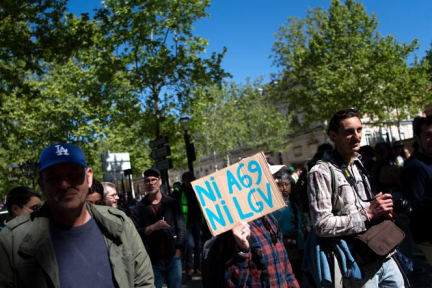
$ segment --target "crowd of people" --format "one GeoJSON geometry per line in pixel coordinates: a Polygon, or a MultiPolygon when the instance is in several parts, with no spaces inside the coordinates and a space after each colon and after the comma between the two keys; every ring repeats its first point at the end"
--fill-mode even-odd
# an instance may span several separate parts
{"type": "Polygon", "coordinates": [[[414,271],[402,260],[411,258],[410,249],[399,249],[404,238],[398,227],[398,216],[405,215],[410,218],[410,229],[405,233],[411,233],[416,243],[432,266],[432,231],[424,226],[432,216],[432,116],[415,118],[414,125],[416,143],[411,156],[400,141],[360,147],[362,132],[361,116],[357,110],[347,109],[335,113],[330,120],[327,133],[333,145],[326,143],[319,146],[316,154],[302,169],[268,164],[280,194],[286,203],[284,208],[249,222],[239,221],[233,229],[215,237],[211,237],[202,215],[200,206],[191,184],[195,179],[192,172],[183,173],[182,183],[175,183],[170,194],[162,193],[161,171],[150,167],[143,174],[147,194],[132,208],[121,206],[115,183],[96,181],[81,148],[65,143],[59,143],[48,147],[41,152],[39,160],[39,186],[46,200],[42,206],[40,194],[29,187],[16,187],[8,192],[6,205],[10,217],[0,233],[0,287],[162,287],[164,282],[169,287],[179,287],[194,276],[202,276],[204,287],[409,287],[409,275],[414,271]]]}

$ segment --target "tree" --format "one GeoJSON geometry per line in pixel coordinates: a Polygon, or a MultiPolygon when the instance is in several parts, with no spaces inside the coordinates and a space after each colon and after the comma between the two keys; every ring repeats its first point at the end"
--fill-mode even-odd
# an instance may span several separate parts
{"type": "Polygon", "coordinates": [[[217,153],[223,157],[226,163],[229,152],[238,147],[242,149],[260,147],[267,152],[279,152],[283,150],[286,145],[287,135],[290,131],[288,122],[271,100],[265,93],[265,86],[263,86],[259,80],[254,83],[248,83],[243,86],[238,86],[234,84],[226,85],[222,88],[216,87],[211,88],[209,92],[210,100],[202,104],[200,111],[199,123],[195,122],[197,132],[194,136],[197,141],[200,154],[205,155],[213,155],[213,153],[217,153]]]}
{"type": "MultiPolygon", "coordinates": [[[[0,169],[1,175],[8,175],[8,165],[14,163],[37,163],[37,154],[40,150],[35,135],[40,133],[42,127],[38,123],[39,111],[34,104],[39,101],[44,86],[38,82],[49,70],[53,66],[66,63],[75,53],[92,46],[93,27],[86,14],[77,17],[65,11],[66,0],[31,0],[27,1],[17,0],[5,0],[0,2],[0,55],[0,156],[3,160],[0,169]]],[[[0,188],[4,191],[9,186],[17,183],[6,183],[0,180],[0,188]]],[[[35,171],[32,177],[37,177],[35,171]]]]}
{"type": "MultiPolygon", "coordinates": [[[[426,55],[423,59],[422,61],[424,64],[425,65],[427,74],[428,74],[429,80],[432,83],[432,42],[431,45],[431,50],[430,48],[427,52],[426,50],[426,55]]],[[[432,85],[431,83],[431,87],[432,85]]]]}
{"type": "Polygon", "coordinates": [[[227,75],[220,66],[225,50],[221,54],[213,53],[211,57],[206,59],[202,56],[208,41],[192,34],[193,22],[208,15],[205,11],[209,4],[209,0],[175,0],[169,1],[161,0],[143,1],[109,0],[105,2],[105,7],[98,12],[96,18],[101,27],[105,32],[105,45],[111,47],[115,54],[122,63],[134,88],[134,92],[140,102],[142,108],[145,126],[141,132],[151,139],[172,133],[169,129],[172,125],[168,123],[183,114],[192,114],[195,103],[202,100],[206,96],[205,86],[220,83],[227,75]]]}
{"type": "Polygon", "coordinates": [[[11,118],[9,114],[11,108],[8,104],[8,98],[15,97],[21,101],[31,100],[38,96],[40,92],[30,81],[46,72],[47,63],[57,63],[67,61],[76,51],[92,45],[91,40],[92,32],[87,15],[83,15],[79,18],[65,12],[65,0],[44,0],[40,1],[32,0],[28,1],[18,0],[5,0],[0,2],[0,51],[0,78],[3,82],[0,86],[0,113],[2,117],[0,124],[0,137],[9,137],[2,132],[10,130],[11,118]]]}
{"type": "MultiPolygon", "coordinates": [[[[164,1],[160,0],[144,1],[107,1],[104,7],[97,12],[94,20],[90,20],[86,13],[78,17],[67,12],[64,0],[20,1],[5,0],[0,3],[0,32],[9,36],[0,38],[0,78],[2,82],[0,89],[0,156],[3,160],[0,166],[0,173],[6,176],[8,163],[37,163],[38,153],[45,147],[55,142],[64,141],[77,144],[84,149],[89,164],[95,168],[97,177],[101,177],[100,156],[109,150],[113,152],[130,152],[134,172],[140,175],[143,170],[151,165],[148,142],[162,135],[170,137],[170,144],[176,152],[182,144],[182,135],[178,120],[183,113],[193,115],[200,102],[207,97],[206,86],[218,84],[227,75],[220,67],[223,55],[215,53],[207,59],[202,56],[208,41],[192,34],[194,20],[207,16],[204,10],[209,5],[209,1],[164,1]]],[[[4,191],[8,186],[19,184],[0,181],[0,188],[4,191]]],[[[183,162],[183,154],[173,155],[175,164],[183,162]]]]}
{"type": "Polygon", "coordinates": [[[355,107],[379,123],[390,123],[405,118],[413,109],[418,111],[424,101],[431,98],[426,93],[425,71],[415,63],[411,66],[407,66],[407,58],[417,47],[417,39],[410,43],[398,43],[393,36],[383,37],[377,30],[378,22],[375,15],[368,15],[361,3],[350,0],[343,3],[337,0],[333,0],[327,12],[318,8],[308,11],[306,19],[292,18],[279,28],[273,48],[274,64],[282,69],[275,77],[279,84],[273,96],[288,103],[290,114],[301,113],[303,117],[302,126],[308,126],[312,123],[323,122],[329,119],[335,111],[351,107],[355,107]]]}

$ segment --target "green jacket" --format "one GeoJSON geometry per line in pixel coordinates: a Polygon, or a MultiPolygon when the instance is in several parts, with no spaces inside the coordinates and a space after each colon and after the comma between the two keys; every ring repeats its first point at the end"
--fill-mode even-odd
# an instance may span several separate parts
{"type": "MultiPolygon", "coordinates": [[[[0,287],[51,287],[60,288],[59,273],[54,248],[51,240],[49,227],[48,208],[46,204],[38,212],[18,217],[9,222],[5,228],[0,232],[0,287]]],[[[87,208],[100,228],[106,242],[107,247],[116,287],[154,287],[154,278],[151,263],[142,241],[130,219],[120,210],[104,206],[94,206],[87,203],[87,208]]]]}

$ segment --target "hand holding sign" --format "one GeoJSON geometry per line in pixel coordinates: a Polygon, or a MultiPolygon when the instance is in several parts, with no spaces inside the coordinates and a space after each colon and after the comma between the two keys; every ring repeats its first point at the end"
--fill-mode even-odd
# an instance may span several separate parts
{"type": "Polygon", "coordinates": [[[251,221],[286,206],[269,170],[266,159],[263,153],[260,153],[242,160],[238,163],[207,176],[192,182],[193,187],[209,227],[213,235],[217,235],[233,228],[239,221],[251,221]]]}
{"type": "Polygon", "coordinates": [[[244,251],[249,250],[249,239],[251,231],[250,232],[250,227],[248,223],[244,221],[241,221],[236,224],[232,230],[233,235],[237,245],[240,250],[244,251]]]}

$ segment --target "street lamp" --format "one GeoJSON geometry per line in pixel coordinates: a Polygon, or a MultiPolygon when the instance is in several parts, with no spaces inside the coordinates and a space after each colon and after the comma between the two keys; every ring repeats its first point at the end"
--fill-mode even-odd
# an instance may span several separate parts
{"type": "Polygon", "coordinates": [[[193,143],[190,143],[190,136],[188,133],[190,118],[188,117],[182,117],[181,119],[180,117],[180,122],[181,126],[185,133],[184,136],[186,149],[188,162],[188,166],[190,173],[194,173],[193,165],[193,161],[197,160],[196,159],[194,145],[193,143]]]}
{"type": "Polygon", "coordinates": [[[181,128],[185,131],[186,135],[188,130],[189,130],[189,126],[190,118],[188,117],[183,117],[181,118],[180,119],[181,128]]]}

